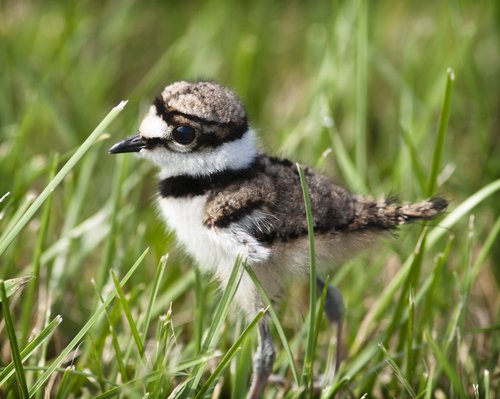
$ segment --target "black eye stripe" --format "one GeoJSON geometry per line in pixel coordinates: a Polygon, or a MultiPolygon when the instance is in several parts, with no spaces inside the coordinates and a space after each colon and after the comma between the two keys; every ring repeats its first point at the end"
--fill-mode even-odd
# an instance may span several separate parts
{"type": "Polygon", "coordinates": [[[154,148],[158,146],[162,146],[166,145],[166,141],[165,140],[160,138],[155,137],[153,138],[143,138],[146,143],[146,149],[150,149],[154,148]]]}

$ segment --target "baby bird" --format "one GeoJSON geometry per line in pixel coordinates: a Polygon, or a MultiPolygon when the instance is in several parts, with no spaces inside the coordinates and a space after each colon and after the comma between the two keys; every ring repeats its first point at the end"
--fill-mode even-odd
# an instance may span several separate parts
{"type": "MultiPolygon", "coordinates": [[[[194,259],[201,269],[214,274],[222,286],[226,285],[237,257],[241,257],[254,271],[272,301],[278,301],[283,292],[285,277],[290,275],[307,276],[309,272],[307,226],[302,192],[297,168],[291,161],[266,155],[256,149],[255,132],[249,125],[245,108],[234,92],[214,82],[190,82],[182,81],[168,85],[156,99],[141,123],[137,134],[112,146],[109,153],[135,152],[159,166],[158,202],[168,227],[174,231],[179,242],[194,259]]],[[[402,224],[435,218],[447,208],[445,199],[433,198],[415,203],[400,204],[386,199],[376,200],[360,195],[353,195],[324,176],[306,167],[304,172],[312,207],[316,252],[320,273],[322,265],[338,264],[375,241],[378,237],[402,224]]],[[[272,370],[275,354],[267,318],[260,321],[258,349],[254,357],[253,376],[248,398],[261,397],[272,370]]],[[[235,300],[249,318],[265,306],[250,277],[245,274],[236,291],[235,300]]],[[[343,302],[339,291],[329,286],[324,310],[329,320],[338,324],[339,333],[343,314],[343,302]]],[[[321,290],[324,282],[318,279],[318,285],[321,290]]]]}

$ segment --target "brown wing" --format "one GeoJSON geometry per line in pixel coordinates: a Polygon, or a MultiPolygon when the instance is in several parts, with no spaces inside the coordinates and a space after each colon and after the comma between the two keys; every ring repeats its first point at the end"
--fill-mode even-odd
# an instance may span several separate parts
{"type": "Polygon", "coordinates": [[[236,221],[247,215],[251,214],[254,210],[268,208],[272,206],[276,199],[276,194],[271,179],[257,172],[253,177],[247,180],[235,182],[222,189],[216,190],[212,190],[209,195],[205,209],[203,223],[208,226],[213,227],[224,227],[228,225],[232,222],[236,221]]]}
{"type": "MultiPolygon", "coordinates": [[[[222,189],[212,191],[206,206],[204,222],[208,226],[224,227],[257,209],[264,210],[269,216],[265,224],[255,225],[251,232],[260,241],[269,243],[294,239],[307,235],[307,225],[300,181],[296,166],[289,161],[260,155],[253,166],[253,174],[243,182],[234,183],[222,189]]],[[[352,196],[344,189],[331,183],[329,179],[305,167],[305,175],[310,195],[313,214],[315,232],[323,232],[334,231],[351,222],[354,214],[352,196]]]]}

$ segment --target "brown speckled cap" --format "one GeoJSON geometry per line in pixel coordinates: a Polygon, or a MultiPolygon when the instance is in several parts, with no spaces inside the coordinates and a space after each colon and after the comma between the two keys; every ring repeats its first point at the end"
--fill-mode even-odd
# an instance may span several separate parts
{"type": "Polygon", "coordinates": [[[184,81],[180,81],[167,86],[163,91],[161,95],[165,103],[166,111],[176,111],[188,115],[194,116],[207,121],[225,124],[226,123],[232,123],[239,125],[246,122],[246,112],[240,100],[234,92],[214,82],[196,82],[192,83],[184,81]]]}

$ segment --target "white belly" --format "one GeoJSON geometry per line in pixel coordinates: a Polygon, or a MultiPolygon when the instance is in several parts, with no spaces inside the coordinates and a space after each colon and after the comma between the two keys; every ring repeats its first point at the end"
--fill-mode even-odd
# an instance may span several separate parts
{"type": "Polygon", "coordinates": [[[250,263],[261,262],[267,259],[269,251],[261,246],[256,240],[234,223],[225,228],[209,228],[202,224],[206,200],[206,196],[198,196],[190,198],[160,198],[159,203],[162,213],[166,220],[168,227],[175,232],[178,240],[189,254],[195,259],[201,268],[224,276],[232,267],[238,255],[250,263]]]}
{"type": "MultiPolygon", "coordinates": [[[[161,210],[169,228],[175,232],[178,240],[203,270],[213,273],[221,283],[224,288],[238,256],[254,267],[254,269],[265,286],[269,286],[267,280],[262,273],[266,268],[266,262],[270,256],[270,250],[259,243],[243,229],[241,224],[234,223],[223,229],[215,228],[208,228],[202,223],[205,208],[206,196],[199,196],[191,198],[160,198],[159,203],[161,210]]],[[[253,284],[246,272],[240,281],[235,300],[248,315],[252,315],[255,310],[260,307],[256,292],[253,284]]],[[[270,293],[274,292],[273,285],[268,287],[270,293]]],[[[251,218],[250,214],[247,218],[251,218]]]]}

